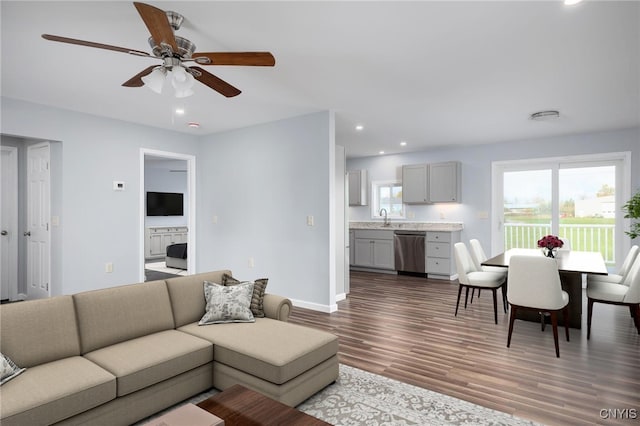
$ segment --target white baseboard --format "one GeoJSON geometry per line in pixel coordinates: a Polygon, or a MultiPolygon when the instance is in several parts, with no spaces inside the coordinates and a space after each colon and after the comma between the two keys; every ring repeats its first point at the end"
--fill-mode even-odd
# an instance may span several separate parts
{"type": "Polygon", "coordinates": [[[326,313],[330,313],[334,312],[338,310],[337,304],[329,305],[318,304],[316,303],[299,300],[294,299],[290,299],[294,306],[312,310],[326,313]]]}
{"type": "Polygon", "coordinates": [[[346,293],[336,294],[336,302],[338,302],[346,299],[347,295],[346,293]]]}

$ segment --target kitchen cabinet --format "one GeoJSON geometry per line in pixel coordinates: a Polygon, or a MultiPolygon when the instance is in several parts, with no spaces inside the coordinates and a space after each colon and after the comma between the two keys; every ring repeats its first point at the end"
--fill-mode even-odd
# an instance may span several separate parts
{"type": "Polygon", "coordinates": [[[403,202],[409,204],[422,204],[446,202],[460,202],[461,182],[461,162],[445,162],[440,163],[409,165],[403,166],[402,170],[403,202]]]}
{"type": "Polygon", "coordinates": [[[461,167],[460,162],[447,162],[443,163],[435,163],[429,165],[429,201],[432,203],[447,202],[460,202],[461,182],[461,167]]]}
{"type": "Polygon", "coordinates": [[[457,273],[453,251],[454,244],[460,241],[460,231],[454,231],[448,232],[440,231],[430,231],[426,233],[426,273],[429,278],[444,279],[451,280],[455,279],[457,273]]]}
{"type": "Polygon", "coordinates": [[[402,167],[402,191],[403,203],[412,204],[423,203],[427,203],[429,198],[428,192],[429,188],[428,182],[429,174],[428,172],[429,168],[429,164],[420,164],[416,165],[406,165],[402,167]]]}
{"type": "Polygon", "coordinates": [[[186,243],[188,240],[188,228],[185,226],[177,226],[175,227],[150,227],[146,228],[145,237],[145,258],[150,259],[150,258],[165,257],[166,255],[166,246],[177,243],[186,243]]]}
{"type": "Polygon", "coordinates": [[[349,202],[349,206],[364,206],[368,205],[368,196],[367,186],[368,184],[367,169],[357,170],[348,171],[348,189],[349,193],[348,198],[349,202]]]}
{"type": "Polygon", "coordinates": [[[379,269],[394,270],[395,259],[394,258],[394,252],[393,231],[377,230],[355,230],[354,234],[355,247],[354,266],[379,269]]]}

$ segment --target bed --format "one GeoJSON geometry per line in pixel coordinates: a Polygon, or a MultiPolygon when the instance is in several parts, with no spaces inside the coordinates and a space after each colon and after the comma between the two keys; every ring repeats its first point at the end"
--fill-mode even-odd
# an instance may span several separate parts
{"type": "Polygon", "coordinates": [[[167,245],[165,263],[168,268],[174,268],[186,270],[188,269],[187,264],[187,243],[176,243],[176,244],[167,245]]]}

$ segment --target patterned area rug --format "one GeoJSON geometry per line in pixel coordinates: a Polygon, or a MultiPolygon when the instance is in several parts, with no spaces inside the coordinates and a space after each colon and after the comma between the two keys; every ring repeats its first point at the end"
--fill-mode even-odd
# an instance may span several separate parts
{"type": "MultiPolygon", "coordinates": [[[[536,423],[455,398],[341,364],[338,380],[295,408],[334,425],[354,426],[365,425],[369,426],[432,425],[538,425],[536,423]]],[[[211,390],[175,406],[169,409],[176,408],[185,403],[197,403],[217,393],[217,390],[211,390]]],[[[153,417],[163,414],[166,410],[153,417]]]]}
{"type": "Polygon", "coordinates": [[[339,378],[335,383],[307,400],[297,407],[299,410],[335,425],[490,425],[535,425],[536,423],[455,398],[341,364],[339,378]]]}

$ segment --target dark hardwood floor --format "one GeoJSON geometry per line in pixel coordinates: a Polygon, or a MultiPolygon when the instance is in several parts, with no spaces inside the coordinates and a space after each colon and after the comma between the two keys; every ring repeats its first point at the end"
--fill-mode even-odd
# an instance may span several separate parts
{"type": "Polygon", "coordinates": [[[640,338],[626,307],[595,304],[591,340],[586,340],[586,306],[582,319],[583,329],[570,329],[570,343],[564,339],[564,330],[560,330],[560,358],[555,357],[551,326],[541,333],[540,324],[516,320],[510,349],[506,347],[509,314],[504,314],[499,296],[498,325],[494,324],[491,293],[483,294],[464,310],[462,304],[456,318],[454,314],[458,286],[457,281],[451,282],[398,275],[352,272],[350,292],[346,300],[339,302],[338,312],[327,314],[295,307],[290,318],[291,322],[327,330],[339,336],[339,358],[341,363],[465,400],[490,408],[549,425],[622,424],[640,424],[640,338]]]}

